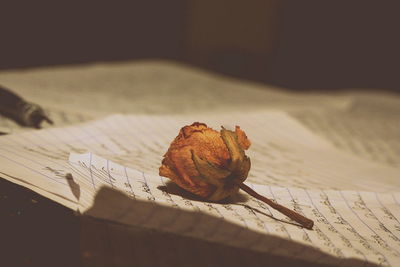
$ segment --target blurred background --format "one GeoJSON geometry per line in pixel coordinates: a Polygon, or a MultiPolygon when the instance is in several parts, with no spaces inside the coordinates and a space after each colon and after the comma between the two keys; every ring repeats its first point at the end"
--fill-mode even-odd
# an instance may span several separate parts
{"type": "Polygon", "coordinates": [[[138,1],[46,1],[15,1],[11,3],[4,1],[0,4],[0,69],[21,68],[48,65],[71,64],[101,61],[121,61],[134,59],[153,58],[171,59],[232,76],[285,87],[295,90],[314,89],[328,90],[352,88],[375,88],[400,91],[400,44],[399,31],[400,21],[398,1],[360,0],[339,1],[295,0],[262,0],[240,1],[229,0],[209,1],[200,0],[138,1]]]}

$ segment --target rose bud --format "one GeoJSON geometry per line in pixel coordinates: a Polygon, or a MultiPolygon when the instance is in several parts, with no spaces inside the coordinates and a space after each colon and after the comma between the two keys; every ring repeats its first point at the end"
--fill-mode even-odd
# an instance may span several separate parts
{"type": "Polygon", "coordinates": [[[313,225],[313,221],[306,218],[301,215],[278,204],[260,195],[243,183],[247,177],[251,166],[249,158],[245,155],[244,150],[247,150],[251,144],[245,133],[237,125],[234,132],[223,128],[219,132],[208,127],[203,123],[196,122],[191,125],[183,127],[176,138],[172,142],[162,161],[162,165],[159,170],[160,175],[169,178],[180,187],[198,196],[211,201],[219,201],[237,193],[240,188],[256,198],[268,204],[310,230],[313,225]]]}
{"type": "Polygon", "coordinates": [[[159,171],[160,175],[169,178],[178,185],[186,190],[206,199],[213,201],[218,201],[223,199],[238,192],[239,188],[238,184],[244,181],[247,177],[250,167],[250,159],[245,155],[243,150],[249,148],[250,142],[243,131],[237,126],[235,132],[223,128],[218,132],[210,128],[205,124],[196,122],[191,125],[182,128],[165,155],[159,171]]]}

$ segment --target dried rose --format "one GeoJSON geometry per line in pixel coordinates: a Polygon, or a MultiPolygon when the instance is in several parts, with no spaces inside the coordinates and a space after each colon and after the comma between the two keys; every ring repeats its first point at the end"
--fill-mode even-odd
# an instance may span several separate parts
{"type": "Polygon", "coordinates": [[[167,177],[184,189],[208,200],[217,201],[225,198],[238,192],[239,186],[247,177],[250,167],[250,159],[245,155],[244,150],[249,148],[250,142],[247,138],[246,134],[237,126],[234,132],[223,128],[218,132],[210,128],[205,124],[196,122],[189,126],[183,127],[164,156],[159,172],[161,176],[167,177]]]}
{"type": "Polygon", "coordinates": [[[260,195],[243,183],[247,177],[251,166],[250,159],[245,155],[244,150],[247,150],[251,144],[245,133],[237,125],[234,132],[223,128],[218,132],[208,127],[203,123],[196,122],[191,125],[183,127],[176,138],[174,139],[165,155],[159,170],[160,175],[169,178],[180,187],[192,193],[208,200],[217,201],[224,199],[238,192],[240,188],[254,197],[262,201],[296,221],[308,229],[312,229],[313,221],[303,216],[260,195]]]}

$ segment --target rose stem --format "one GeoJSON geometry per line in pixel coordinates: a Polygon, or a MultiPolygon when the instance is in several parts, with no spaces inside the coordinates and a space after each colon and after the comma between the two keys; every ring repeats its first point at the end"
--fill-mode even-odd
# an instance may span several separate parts
{"type": "Polygon", "coordinates": [[[273,208],[277,210],[285,215],[291,219],[297,222],[303,226],[304,227],[311,230],[314,224],[313,220],[311,220],[294,211],[287,208],[259,194],[249,187],[243,183],[239,183],[239,187],[253,197],[264,202],[273,208]]]}

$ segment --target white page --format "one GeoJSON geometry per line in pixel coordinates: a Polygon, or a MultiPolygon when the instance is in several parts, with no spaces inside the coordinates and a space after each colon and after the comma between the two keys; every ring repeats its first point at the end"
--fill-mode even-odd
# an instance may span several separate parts
{"type": "MultiPolygon", "coordinates": [[[[380,113],[364,112],[359,111],[357,112],[332,110],[321,110],[319,111],[299,111],[293,112],[293,116],[316,133],[326,138],[336,147],[341,150],[349,152],[359,157],[386,164],[390,166],[400,168],[400,121],[399,117],[400,113],[395,114],[389,111],[380,113]]],[[[385,110],[382,102],[382,110],[385,110]]]]}
{"type": "Polygon", "coordinates": [[[162,177],[149,175],[139,171],[127,168],[90,153],[86,154],[71,154],[70,161],[74,166],[73,176],[85,175],[87,181],[81,184],[81,203],[85,206],[93,201],[94,196],[90,194],[92,188],[98,188],[105,185],[125,192],[131,199],[124,199],[114,194],[100,193],[96,197],[96,204],[87,211],[88,215],[132,225],[155,229],[256,250],[320,263],[329,263],[328,257],[306,248],[308,247],[317,248],[340,261],[345,259],[356,258],[365,261],[396,266],[400,261],[400,224],[396,216],[400,211],[398,204],[400,193],[376,193],[360,191],[328,190],[313,190],[249,184],[256,191],[314,220],[315,222],[314,230],[310,231],[287,223],[288,218],[254,198],[238,197],[225,204],[210,203],[184,198],[180,195],[164,191],[168,180],[162,177]],[[220,226],[213,220],[206,220],[204,214],[232,223],[234,227],[220,226]],[[141,208],[135,201],[154,202],[158,204],[150,208],[141,208]],[[276,241],[283,243],[279,246],[266,239],[265,235],[281,238],[276,241]],[[172,210],[163,211],[162,206],[172,207],[172,210]],[[183,211],[193,212],[187,216],[182,215],[183,211]],[[297,242],[291,246],[287,244],[288,240],[297,242]],[[248,234],[245,229],[253,232],[248,234]]]}
{"type": "MultiPolygon", "coordinates": [[[[352,257],[365,258],[369,261],[394,263],[398,261],[397,241],[399,225],[395,214],[399,215],[398,206],[393,200],[399,201],[399,187],[398,170],[356,158],[336,150],[327,142],[316,136],[284,113],[268,112],[267,113],[182,116],[130,116],[116,115],[97,121],[77,126],[22,133],[0,138],[0,165],[2,177],[32,189],[70,208],[108,219],[133,224],[144,224],[148,227],[160,228],[170,231],[202,237],[207,228],[192,229],[187,221],[180,221],[177,225],[169,223],[165,225],[155,219],[161,216],[129,214],[117,209],[93,210],[93,200],[102,184],[121,189],[133,198],[155,201],[170,207],[188,208],[199,211],[208,212],[217,217],[223,217],[234,224],[266,234],[266,226],[270,235],[305,243],[337,257],[352,257]],[[256,215],[241,205],[230,207],[213,204],[209,206],[202,202],[190,203],[180,197],[164,193],[157,188],[164,185],[165,180],[158,177],[158,170],[163,154],[182,126],[197,120],[205,121],[215,128],[221,125],[233,127],[236,123],[245,131],[253,143],[248,154],[252,160],[252,169],[248,181],[269,186],[254,186],[257,191],[270,197],[289,207],[294,207],[316,221],[315,231],[309,231],[271,219],[264,215],[256,215]],[[392,228],[390,233],[383,229],[370,213],[392,228]],[[380,192],[379,200],[371,201],[370,194],[358,191],[380,192]],[[76,166],[78,162],[84,163],[87,168],[76,166]],[[341,228],[336,233],[329,225],[341,228]],[[81,155],[86,150],[94,153],[81,155]],[[343,245],[350,246],[352,250],[345,249],[343,245]]],[[[229,235],[221,232],[214,241],[223,242],[233,242],[239,246],[253,244],[257,250],[271,250],[269,242],[259,243],[244,237],[225,240],[229,235]]],[[[282,219],[286,218],[251,198],[246,204],[282,219]]],[[[313,252],[309,255],[298,252],[297,257],[312,257],[307,259],[317,261],[313,252]]],[[[286,249],[275,248],[273,253],[285,254],[286,249]]],[[[166,216],[171,223],[175,217],[166,216]]],[[[293,250],[300,248],[294,245],[293,250]]]]}
{"type": "MultiPolygon", "coordinates": [[[[228,114],[220,115],[206,114],[195,116],[129,116],[117,115],[83,125],[57,129],[50,129],[43,131],[37,131],[2,137],[0,141],[3,152],[4,167],[10,170],[9,175],[18,177],[21,170],[17,163],[23,161],[26,166],[31,166],[35,162],[42,164],[51,158],[50,167],[64,166],[70,152],[79,152],[90,151],[128,167],[140,170],[150,174],[157,175],[161,160],[170,143],[177,134],[180,128],[197,120],[207,122],[217,130],[221,124],[232,128],[236,123],[245,130],[253,144],[248,152],[252,162],[252,167],[248,181],[260,184],[266,184],[280,186],[291,186],[309,188],[363,190],[368,191],[372,189],[379,192],[396,191],[399,187],[398,170],[369,162],[336,150],[329,143],[315,135],[285,114],[277,112],[266,112],[247,114],[228,114]],[[6,158],[8,154],[19,157],[16,165],[7,162],[6,158]]],[[[52,173],[44,170],[48,175],[52,173]]]]}
{"type": "Polygon", "coordinates": [[[217,111],[252,110],[266,107],[284,109],[291,108],[330,107],[344,108],[349,102],[347,96],[329,95],[318,93],[299,94],[271,86],[235,79],[230,77],[208,72],[175,62],[158,60],[137,60],[129,62],[82,64],[74,66],[58,66],[44,67],[26,70],[6,70],[0,71],[0,80],[3,85],[19,94],[27,100],[43,106],[55,106],[65,109],[81,111],[100,111],[110,113],[163,114],[178,114],[212,110],[217,111]]]}

